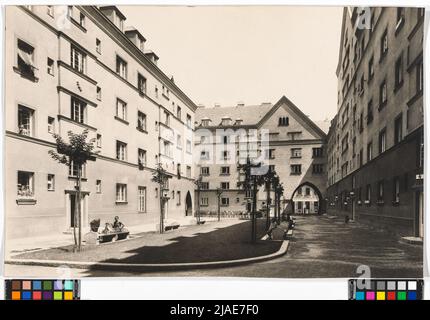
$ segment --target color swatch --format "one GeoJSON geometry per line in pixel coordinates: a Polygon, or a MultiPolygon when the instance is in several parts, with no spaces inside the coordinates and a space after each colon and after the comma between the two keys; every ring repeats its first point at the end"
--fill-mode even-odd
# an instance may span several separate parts
{"type": "Polygon", "coordinates": [[[80,300],[80,280],[49,280],[45,279],[41,280],[17,280],[5,280],[5,300],[51,300],[53,301],[58,300],[80,300]]]}
{"type": "Polygon", "coordinates": [[[424,283],[422,279],[403,279],[399,280],[391,279],[351,279],[349,282],[349,299],[352,300],[370,301],[405,300],[422,300],[423,296],[423,285],[424,283]]]}

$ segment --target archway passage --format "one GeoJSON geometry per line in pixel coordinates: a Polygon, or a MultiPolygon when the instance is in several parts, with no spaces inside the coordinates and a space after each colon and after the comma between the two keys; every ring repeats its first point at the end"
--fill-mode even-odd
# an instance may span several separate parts
{"type": "Polygon", "coordinates": [[[323,212],[323,208],[324,200],[320,191],[315,185],[309,182],[304,182],[297,187],[292,194],[290,200],[292,214],[301,214],[305,215],[310,214],[320,214],[323,212]]]}
{"type": "Polygon", "coordinates": [[[185,215],[187,216],[191,216],[192,214],[192,200],[190,192],[188,191],[186,196],[185,203],[185,215]]]}

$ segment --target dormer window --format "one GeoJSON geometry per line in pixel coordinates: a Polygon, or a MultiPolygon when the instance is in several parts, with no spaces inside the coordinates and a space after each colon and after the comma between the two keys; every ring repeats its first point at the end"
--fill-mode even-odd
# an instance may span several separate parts
{"type": "Polygon", "coordinates": [[[242,125],[243,124],[243,120],[241,119],[237,119],[235,123],[235,125],[242,125]]]}
{"type": "Polygon", "coordinates": [[[211,121],[210,119],[203,119],[201,122],[201,126],[209,126],[211,121]]]}
{"type": "Polygon", "coordinates": [[[225,117],[227,118],[222,118],[221,125],[223,126],[227,126],[231,125],[231,118],[225,117]]]}

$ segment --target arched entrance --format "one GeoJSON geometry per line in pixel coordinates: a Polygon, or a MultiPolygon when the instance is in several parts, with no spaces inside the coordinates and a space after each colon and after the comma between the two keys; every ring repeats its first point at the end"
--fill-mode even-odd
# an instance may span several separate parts
{"type": "Polygon", "coordinates": [[[192,200],[190,192],[188,191],[186,196],[185,203],[185,215],[187,216],[191,216],[192,214],[192,200]]]}
{"type": "Polygon", "coordinates": [[[320,214],[323,212],[323,208],[324,200],[320,191],[315,185],[309,182],[304,182],[297,187],[293,192],[290,199],[291,210],[290,211],[294,214],[320,214]]]}

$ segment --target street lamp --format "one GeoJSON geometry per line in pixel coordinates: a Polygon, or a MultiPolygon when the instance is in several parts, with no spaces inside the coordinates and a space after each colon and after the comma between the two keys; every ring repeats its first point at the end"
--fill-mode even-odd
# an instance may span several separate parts
{"type": "Polygon", "coordinates": [[[223,192],[223,189],[219,188],[217,188],[216,191],[218,202],[218,221],[220,221],[220,199],[223,192]]]}
{"type": "Polygon", "coordinates": [[[197,188],[197,222],[198,226],[201,222],[200,219],[200,192],[202,184],[202,175],[201,173],[196,181],[195,179],[195,184],[197,188]]]}

